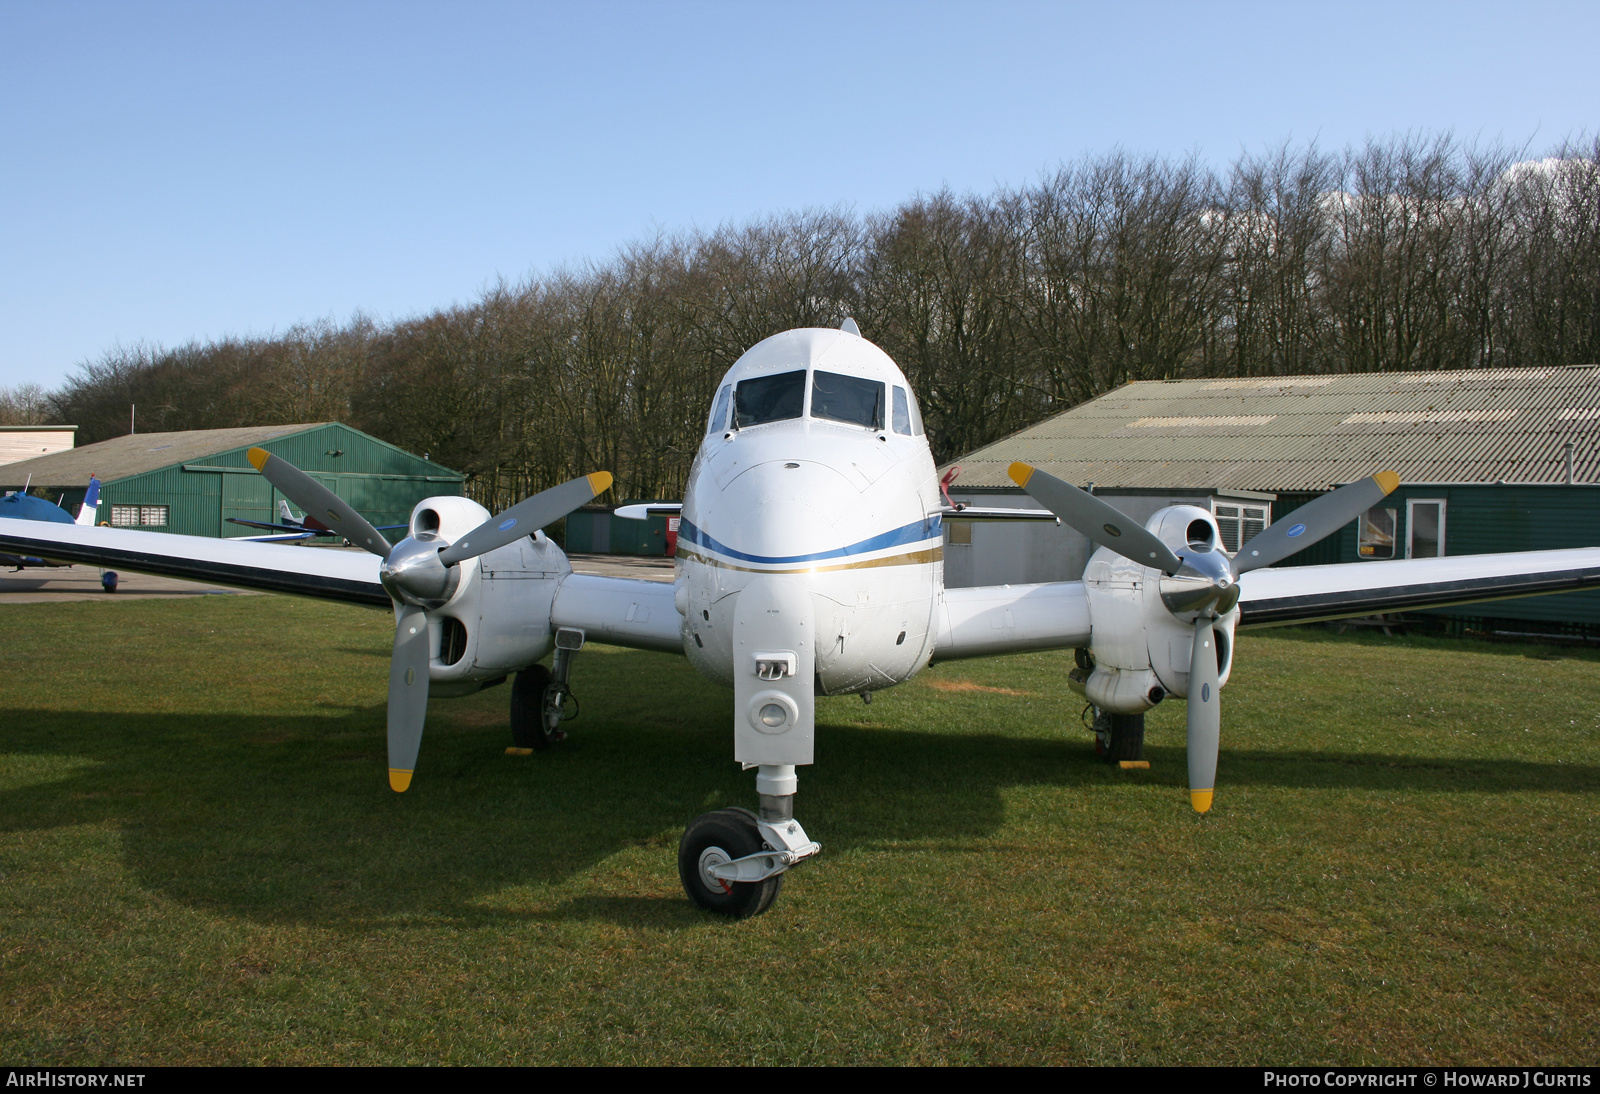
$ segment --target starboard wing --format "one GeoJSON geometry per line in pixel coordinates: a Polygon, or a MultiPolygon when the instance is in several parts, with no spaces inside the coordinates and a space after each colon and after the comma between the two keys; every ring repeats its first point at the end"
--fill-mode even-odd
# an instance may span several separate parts
{"type": "Polygon", "coordinates": [[[1563,592],[1600,587],[1600,548],[1573,549],[1260,569],[1240,577],[1240,627],[1255,627],[1282,625],[1563,592]]]}

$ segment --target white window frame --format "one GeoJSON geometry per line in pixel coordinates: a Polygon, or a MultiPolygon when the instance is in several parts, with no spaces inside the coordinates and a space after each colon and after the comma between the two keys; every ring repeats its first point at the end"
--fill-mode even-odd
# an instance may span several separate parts
{"type": "Polygon", "coordinates": [[[1413,541],[1415,525],[1414,510],[1417,505],[1437,505],[1439,514],[1438,529],[1438,555],[1429,557],[1445,557],[1447,549],[1446,529],[1447,519],[1447,498],[1407,498],[1406,518],[1407,524],[1405,557],[1409,559],[1415,557],[1413,553],[1413,541]]]}
{"type": "Polygon", "coordinates": [[[1229,552],[1224,543],[1218,543],[1225,553],[1232,557],[1237,554],[1237,549],[1250,539],[1245,534],[1246,509],[1259,509],[1262,514],[1262,531],[1273,523],[1272,502],[1260,500],[1212,496],[1210,507],[1214,518],[1218,523],[1218,532],[1222,531],[1221,520],[1226,519],[1239,521],[1239,541],[1234,550],[1229,552]],[[1236,516],[1223,517],[1218,511],[1221,505],[1239,510],[1236,516]]]}
{"type": "Polygon", "coordinates": [[[1385,505],[1380,503],[1362,512],[1357,518],[1357,561],[1385,561],[1394,559],[1399,548],[1398,541],[1398,522],[1399,518],[1397,506],[1385,505]],[[1363,526],[1369,513],[1382,510],[1393,514],[1395,525],[1389,546],[1389,553],[1384,556],[1361,554],[1363,526]]]}
{"type": "Polygon", "coordinates": [[[111,526],[120,528],[167,527],[170,520],[170,506],[163,504],[142,504],[112,505],[109,514],[111,526]]]}

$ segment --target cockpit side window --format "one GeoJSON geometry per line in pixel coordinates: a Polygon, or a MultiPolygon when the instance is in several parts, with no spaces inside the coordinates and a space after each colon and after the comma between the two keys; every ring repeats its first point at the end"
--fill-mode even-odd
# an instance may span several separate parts
{"type": "Polygon", "coordinates": [[[738,383],[735,394],[735,426],[739,428],[771,422],[802,417],[803,410],[806,371],[800,370],[791,372],[748,379],[738,383]]]}
{"type": "Polygon", "coordinates": [[[732,385],[724,385],[718,395],[707,428],[707,434],[714,434],[726,428],[728,411],[732,392],[732,385]]]}
{"type": "Polygon", "coordinates": [[[837,421],[878,429],[883,428],[884,418],[885,386],[882,382],[818,370],[814,373],[811,412],[812,417],[837,421]]]}
{"type": "Polygon", "coordinates": [[[912,431],[913,435],[920,436],[924,435],[924,424],[919,405],[913,392],[908,392],[910,414],[912,431]]]}
{"type": "Polygon", "coordinates": [[[896,385],[893,389],[892,425],[895,433],[905,435],[912,435],[910,410],[906,390],[896,385]]]}

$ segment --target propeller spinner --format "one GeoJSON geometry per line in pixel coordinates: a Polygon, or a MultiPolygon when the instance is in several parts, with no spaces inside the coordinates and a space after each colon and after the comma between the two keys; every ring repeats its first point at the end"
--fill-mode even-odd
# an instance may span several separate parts
{"type": "Polygon", "coordinates": [[[1330,492],[1273,524],[1243,545],[1233,558],[1207,547],[1175,552],[1153,534],[1105,502],[1064,481],[1025,463],[1011,463],[1009,477],[1049,510],[1093,542],[1135,562],[1161,571],[1161,601],[1175,617],[1193,616],[1194,635],[1188,680],[1187,749],[1191,804],[1197,812],[1206,813],[1212,805],[1220,739],[1219,668],[1215,622],[1234,608],[1240,595],[1239,577],[1251,570],[1271,565],[1334,533],[1397,488],[1400,477],[1388,470],[1330,492]]]}
{"type": "Polygon", "coordinates": [[[395,604],[397,622],[392,654],[387,707],[389,777],[391,788],[400,793],[409,787],[420,745],[428,701],[430,651],[427,612],[447,602],[460,584],[460,563],[520,539],[563,517],[610,487],[614,477],[608,472],[595,472],[529,497],[473,529],[454,544],[432,533],[417,533],[392,546],[358,511],[322,484],[287,461],[258,447],[246,452],[250,463],[298,508],[325,519],[331,530],[383,560],[379,578],[395,604]]]}

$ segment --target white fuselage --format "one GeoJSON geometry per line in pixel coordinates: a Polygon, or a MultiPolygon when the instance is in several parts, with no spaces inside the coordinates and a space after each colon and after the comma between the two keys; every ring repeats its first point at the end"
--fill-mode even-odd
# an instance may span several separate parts
{"type": "Polygon", "coordinates": [[[719,388],[711,420],[689,477],[679,530],[676,571],[685,652],[703,676],[730,687],[736,678],[735,608],[739,594],[759,578],[770,578],[810,600],[816,690],[823,695],[868,691],[904,682],[928,663],[937,637],[936,614],[942,588],[943,536],[937,475],[908,382],[886,353],[856,335],[836,330],[811,329],[786,332],[763,341],[738,359],[719,388]],[[803,402],[790,390],[788,401],[766,413],[787,415],[768,421],[753,396],[740,407],[739,386],[753,380],[773,382],[803,371],[803,402]],[[882,392],[876,414],[860,396],[876,387],[882,392]]]}

